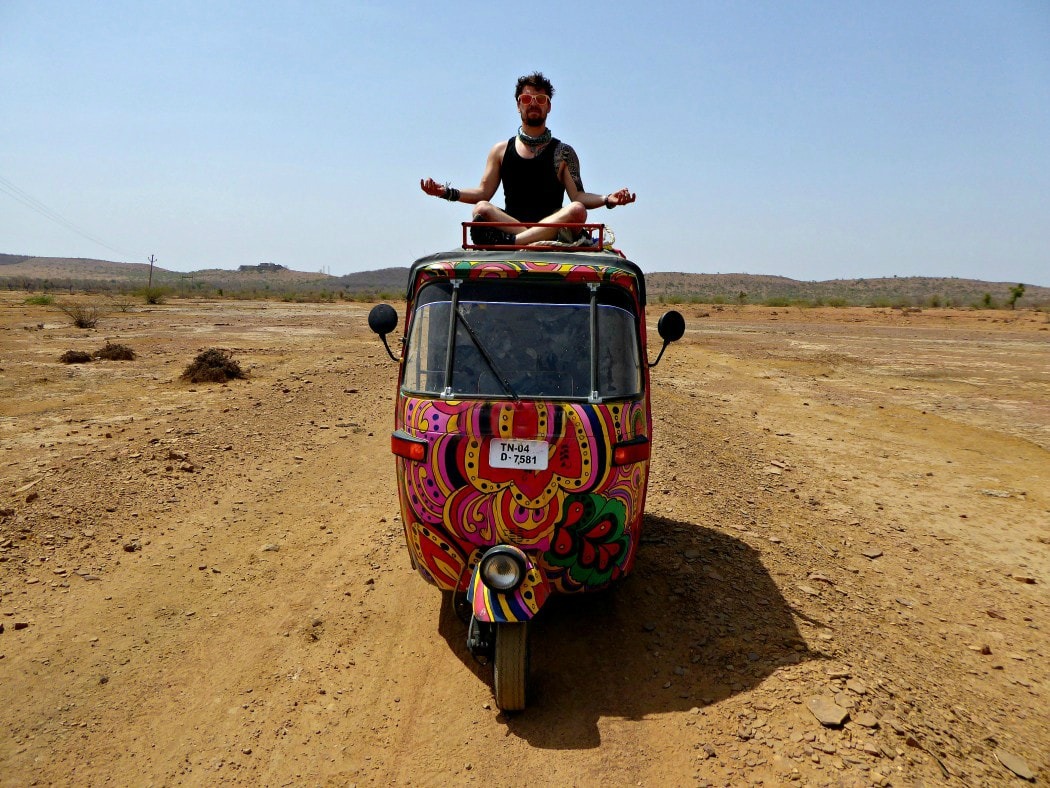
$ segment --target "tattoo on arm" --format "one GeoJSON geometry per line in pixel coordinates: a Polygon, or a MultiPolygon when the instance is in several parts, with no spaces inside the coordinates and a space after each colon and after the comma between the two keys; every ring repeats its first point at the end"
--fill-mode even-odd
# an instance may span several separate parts
{"type": "Polygon", "coordinates": [[[580,169],[580,164],[578,156],[572,147],[564,143],[559,143],[555,153],[554,159],[556,168],[560,169],[561,163],[565,162],[568,168],[570,176],[579,191],[584,191],[580,169]]]}

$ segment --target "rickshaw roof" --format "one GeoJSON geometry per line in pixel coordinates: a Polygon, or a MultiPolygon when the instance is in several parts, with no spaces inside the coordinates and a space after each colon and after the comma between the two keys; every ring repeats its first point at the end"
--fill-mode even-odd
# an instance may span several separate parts
{"type": "Polygon", "coordinates": [[[419,258],[411,266],[408,282],[407,294],[411,299],[414,284],[420,272],[441,263],[466,264],[480,268],[493,263],[533,263],[577,267],[582,266],[594,268],[604,272],[626,274],[636,281],[637,293],[640,305],[644,307],[646,299],[644,275],[638,265],[615,252],[607,251],[568,251],[551,248],[532,247],[512,250],[471,250],[460,248],[419,258]]]}

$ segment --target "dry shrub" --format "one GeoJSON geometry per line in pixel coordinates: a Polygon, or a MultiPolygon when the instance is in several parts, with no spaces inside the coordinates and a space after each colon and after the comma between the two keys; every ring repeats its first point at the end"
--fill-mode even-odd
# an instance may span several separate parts
{"type": "Polygon", "coordinates": [[[133,360],[137,357],[132,349],[125,345],[107,342],[105,346],[99,350],[95,351],[94,356],[96,358],[108,360],[133,360]]]}
{"type": "Polygon", "coordinates": [[[69,364],[89,363],[92,359],[91,355],[85,352],[70,350],[61,355],[59,361],[69,364]]]}
{"type": "Polygon", "coordinates": [[[75,303],[58,304],[58,308],[69,317],[74,326],[78,328],[95,328],[99,320],[103,315],[103,310],[96,304],[83,304],[75,303]]]}
{"type": "Polygon", "coordinates": [[[129,295],[125,294],[121,294],[116,296],[111,297],[111,303],[120,313],[128,313],[134,308],[135,303],[129,295]]]}
{"type": "Polygon", "coordinates": [[[182,379],[192,383],[217,382],[224,382],[230,379],[246,377],[239,364],[233,359],[228,351],[216,348],[210,348],[198,354],[195,359],[184,371],[181,376],[182,379]]]}

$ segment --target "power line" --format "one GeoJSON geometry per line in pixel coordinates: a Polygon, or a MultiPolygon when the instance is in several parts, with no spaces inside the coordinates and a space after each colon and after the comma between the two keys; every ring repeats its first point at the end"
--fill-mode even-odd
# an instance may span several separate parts
{"type": "Polygon", "coordinates": [[[0,190],[25,206],[69,230],[122,256],[128,256],[126,253],[82,229],[2,176],[0,176],[0,190]]]}

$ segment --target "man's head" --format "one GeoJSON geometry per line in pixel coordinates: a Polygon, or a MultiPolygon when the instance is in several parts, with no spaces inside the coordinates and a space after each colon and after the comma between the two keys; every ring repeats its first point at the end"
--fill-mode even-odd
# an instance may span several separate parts
{"type": "Polygon", "coordinates": [[[525,87],[529,86],[533,88],[535,92],[541,92],[546,94],[548,98],[552,98],[554,94],[554,89],[552,83],[539,71],[519,77],[517,81],[515,92],[515,99],[518,100],[523,92],[525,87]]]}
{"type": "Polygon", "coordinates": [[[546,119],[551,107],[550,100],[554,92],[553,85],[540,71],[518,78],[515,95],[523,127],[538,130],[542,130],[545,126],[546,119]]]}

